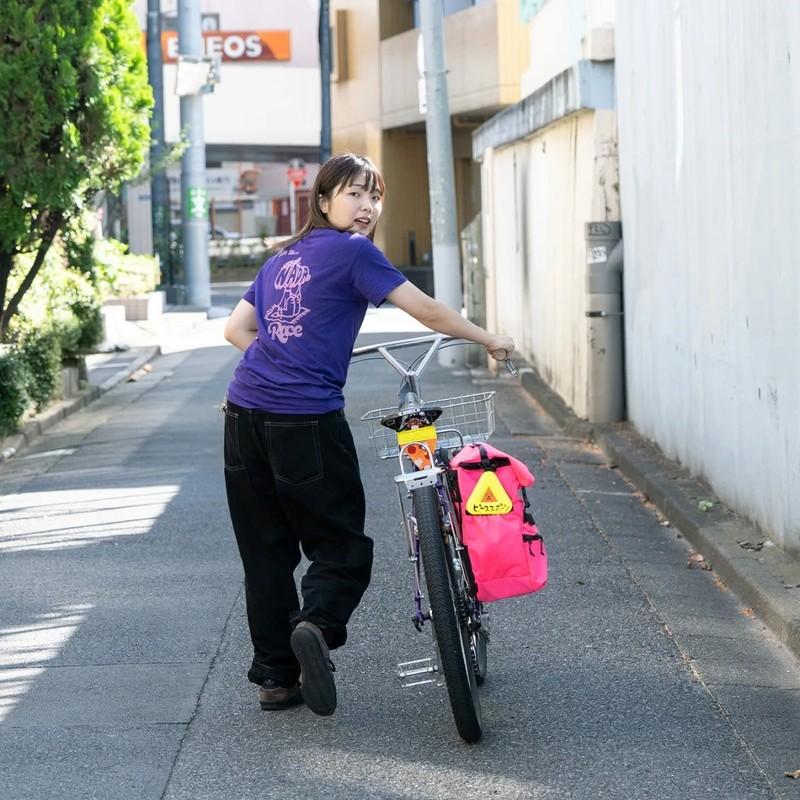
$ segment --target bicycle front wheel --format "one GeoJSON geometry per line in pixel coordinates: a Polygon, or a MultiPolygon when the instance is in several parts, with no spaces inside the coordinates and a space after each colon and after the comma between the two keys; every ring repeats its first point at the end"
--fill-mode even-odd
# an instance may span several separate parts
{"type": "Polygon", "coordinates": [[[482,718],[476,677],[472,662],[469,631],[459,612],[458,595],[458,583],[455,579],[454,567],[448,555],[443,535],[439,500],[435,486],[427,486],[414,490],[413,505],[420,545],[421,557],[439,657],[457,730],[462,739],[468,742],[476,742],[482,734],[482,718]]]}

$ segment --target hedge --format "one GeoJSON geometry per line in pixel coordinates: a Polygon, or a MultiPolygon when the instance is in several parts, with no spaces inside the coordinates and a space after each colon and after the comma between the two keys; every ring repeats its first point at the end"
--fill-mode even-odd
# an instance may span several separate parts
{"type": "MultiPolygon", "coordinates": [[[[26,410],[30,407],[40,413],[54,397],[61,383],[61,368],[63,363],[73,363],[102,340],[103,324],[98,293],[92,284],[89,276],[68,267],[63,248],[54,244],[37,279],[24,298],[18,314],[13,318],[6,344],[2,345],[2,374],[0,378],[0,435],[6,435],[16,430],[26,410]]],[[[20,256],[19,270],[24,269],[27,256],[20,256]]]]}
{"type": "MultiPolygon", "coordinates": [[[[128,254],[125,245],[113,240],[94,241],[77,230],[73,230],[52,245],[36,280],[23,299],[18,313],[12,320],[7,342],[0,346],[0,437],[14,432],[29,406],[40,412],[53,399],[60,384],[62,364],[74,363],[101,342],[103,334],[102,299],[109,296],[125,297],[152,291],[158,283],[159,274],[156,260],[151,257],[128,254]]],[[[12,283],[21,279],[33,256],[25,254],[20,256],[12,274],[12,283]]]]}
{"type": "Polygon", "coordinates": [[[26,389],[27,377],[27,372],[21,359],[17,352],[9,348],[1,347],[0,352],[0,436],[5,436],[15,431],[28,405],[28,397],[26,389]]]}

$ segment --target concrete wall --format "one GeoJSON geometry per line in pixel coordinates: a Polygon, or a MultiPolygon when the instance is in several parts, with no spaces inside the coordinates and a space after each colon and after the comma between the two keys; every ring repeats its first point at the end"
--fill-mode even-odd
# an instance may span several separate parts
{"type": "Polygon", "coordinates": [[[589,351],[585,287],[586,275],[585,222],[619,221],[619,195],[613,74],[613,0],[549,0],[529,19],[530,64],[521,81],[522,101],[500,113],[477,130],[473,137],[474,156],[482,162],[483,249],[487,278],[487,324],[514,336],[524,356],[579,417],[589,416],[589,351]]]}
{"type": "Polygon", "coordinates": [[[380,87],[379,10],[376,0],[331,0],[332,20],[337,12],[344,12],[346,56],[348,66],[346,79],[332,84],[332,127],[334,152],[349,150],[365,154],[381,164],[380,87]]]}
{"type": "MultiPolygon", "coordinates": [[[[492,110],[519,100],[519,78],[528,65],[528,45],[525,27],[519,23],[516,0],[491,0],[444,17],[445,61],[448,72],[447,76],[450,112],[455,115],[486,109],[492,110]]],[[[418,123],[424,119],[419,110],[417,47],[421,31],[412,29],[381,41],[381,121],[384,129],[418,123]]]]}
{"type": "Polygon", "coordinates": [[[800,5],[794,0],[710,2],[618,0],[616,33],[621,187],[625,244],[625,293],[629,416],[637,428],[694,472],[706,477],[723,500],[761,524],[779,544],[800,553],[800,276],[797,264],[800,238],[800,5]]]}
{"type": "Polygon", "coordinates": [[[616,163],[613,111],[585,111],[569,116],[520,141],[483,156],[483,189],[484,257],[488,278],[488,324],[514,336],[519,349],[552,387],[581,417],[587,413],[587,330],[585,313],[585,265],[584,222],[619,218],[613,187],[616,163]],[[611,184],[608,195],[605,190],[606,182],[611,184]],[[607,182],[606,171],[613,173],[607,182]]]}

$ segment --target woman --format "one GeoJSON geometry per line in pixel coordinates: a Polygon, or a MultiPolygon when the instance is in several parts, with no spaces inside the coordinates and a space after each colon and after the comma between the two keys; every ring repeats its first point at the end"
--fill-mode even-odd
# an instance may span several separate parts
{"type": "Polygon", "coordinates": [[[258,686],[257,697],[263,709],[282,709],[303,701],[318,715],[332,715],[337,704],[330,650],[345,644],[347,623],[370,581],[373,541],[364,534],[365,503],[354,444],[344,413],[343,389],[353,346],[368,305],[390,302],[435,331],[480,343],[491,353],[500,349],[510,354],[514,345],[509,337],[490,334],[411,285],[371,241],[383,206],[384,182],[374,163],[364,157],[345,152],[328,160],[321,168],[312,188],[310,218],[300,232],[264,265],[227,322],[225,338],[244,353],[228,389],[225,414],[225,472],[228,503],[245,574],[247,615],[255,655],[247,677],[258,686]],[[311,563],[301,582],[302,606],[298,601],[293,572],[300,561],[300,547],[311,563]]]}

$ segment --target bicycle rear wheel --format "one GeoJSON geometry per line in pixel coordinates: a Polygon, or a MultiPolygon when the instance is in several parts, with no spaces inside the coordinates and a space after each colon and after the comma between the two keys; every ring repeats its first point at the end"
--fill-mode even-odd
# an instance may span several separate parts
{"type": "Polygon", "coordinates": [[[454,575],[454,568],[448,556],[443,536],[438,495],[435,486],[426,486],[413,491],[413,505],[419,539],[422,562],[440,661],[457,730],[462,739],[468,742],[476,742],[482,734],[482,717],[475,671],[470,648],[470,633],[459,614],[457,598],[458,584],[454,575]]]}

